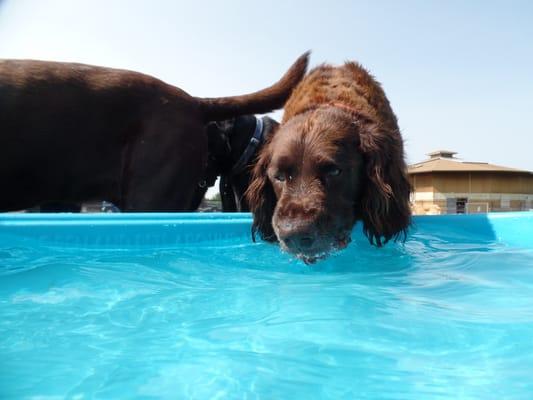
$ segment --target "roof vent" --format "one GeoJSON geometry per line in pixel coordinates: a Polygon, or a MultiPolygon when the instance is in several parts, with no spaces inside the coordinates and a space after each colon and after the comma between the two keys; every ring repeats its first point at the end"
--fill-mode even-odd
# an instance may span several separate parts
{"type": "Polygon", "coordinates": [[[431,157],[430,158],[430,159],[447,158],[451,159],[455,159],[454,155],[458,153],[456,152],[444,150],[439,150],[426,154],[431,157]]]}

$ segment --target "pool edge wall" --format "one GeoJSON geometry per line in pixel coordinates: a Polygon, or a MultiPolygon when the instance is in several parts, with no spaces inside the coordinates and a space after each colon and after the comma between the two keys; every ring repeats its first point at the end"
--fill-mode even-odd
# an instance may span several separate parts
{"type": "MultiPolygon", "coordinates": [[[[251,241],[251,214],[247,213],[110,213],[88,214],[52,213],[48,214],[0,213],[0,246],[12,241],[50,245],[105,248],[114,247],[169,247],[181,244],[201,243],[239,239],[251,241]]],[[[415,216],[409,237],[413,237],[421,233],[433,233],[450,240],[459,235],[463,237],[475,236],[475,237],[519,247],[533,247],[533,212],[497,213],[461,215],[415,216]]],[[[360,222],[354,230],[354,235],[362,235],[360,222]]]]}

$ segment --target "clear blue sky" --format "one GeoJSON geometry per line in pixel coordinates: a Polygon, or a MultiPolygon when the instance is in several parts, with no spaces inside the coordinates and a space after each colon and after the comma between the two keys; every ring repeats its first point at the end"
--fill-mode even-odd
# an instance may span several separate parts
{"type": "Polygon", "coordinates": [[[323,62],[340,63],[347,59],[360,61],[381,81],[396,113],[405,139],[408,162],[421,161],[429,151],[443,148],[459,152],[459,157],[469,161],[483,161],[533,171],[533,1],[278,1],[260,2],[231,0],[219,1],[106,1],[0,0],[0,58],[28,58],[73,61],[131,69],[151,74],[198,96],[224,96],[257,90],[276,81],[297,56],[308,49],[312,50],[312,66],[323,62]]]}

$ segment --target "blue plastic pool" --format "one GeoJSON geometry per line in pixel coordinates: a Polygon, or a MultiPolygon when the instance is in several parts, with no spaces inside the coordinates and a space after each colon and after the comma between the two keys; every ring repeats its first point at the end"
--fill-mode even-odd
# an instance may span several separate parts
{"type": "Polygon", "coordinates": [[[349,249],[309,267],[281,252],[275,245],[251,242],[249,214],[0,215],[0,398],[11,399],[125,399],[130,398],[215,399],[533,399],[533,212],[484,215],[417,217],[406,244],[391,244],[379,250],[370,246],[357,228],[349,249]]]}

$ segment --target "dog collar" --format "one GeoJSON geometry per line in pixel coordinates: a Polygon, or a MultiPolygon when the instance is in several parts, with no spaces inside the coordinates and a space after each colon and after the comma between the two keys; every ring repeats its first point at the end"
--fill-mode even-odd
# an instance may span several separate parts
{"type": "Polygon", "coordinates": [[[256,118],[256,124],[253,136],[251,138],[246,148],[241,156],[231,170],[231,174],[236,174],[242,171],[247,165],[256,152],[258,147],[264,140],[264,127],[263,118],[256,118]]]}

